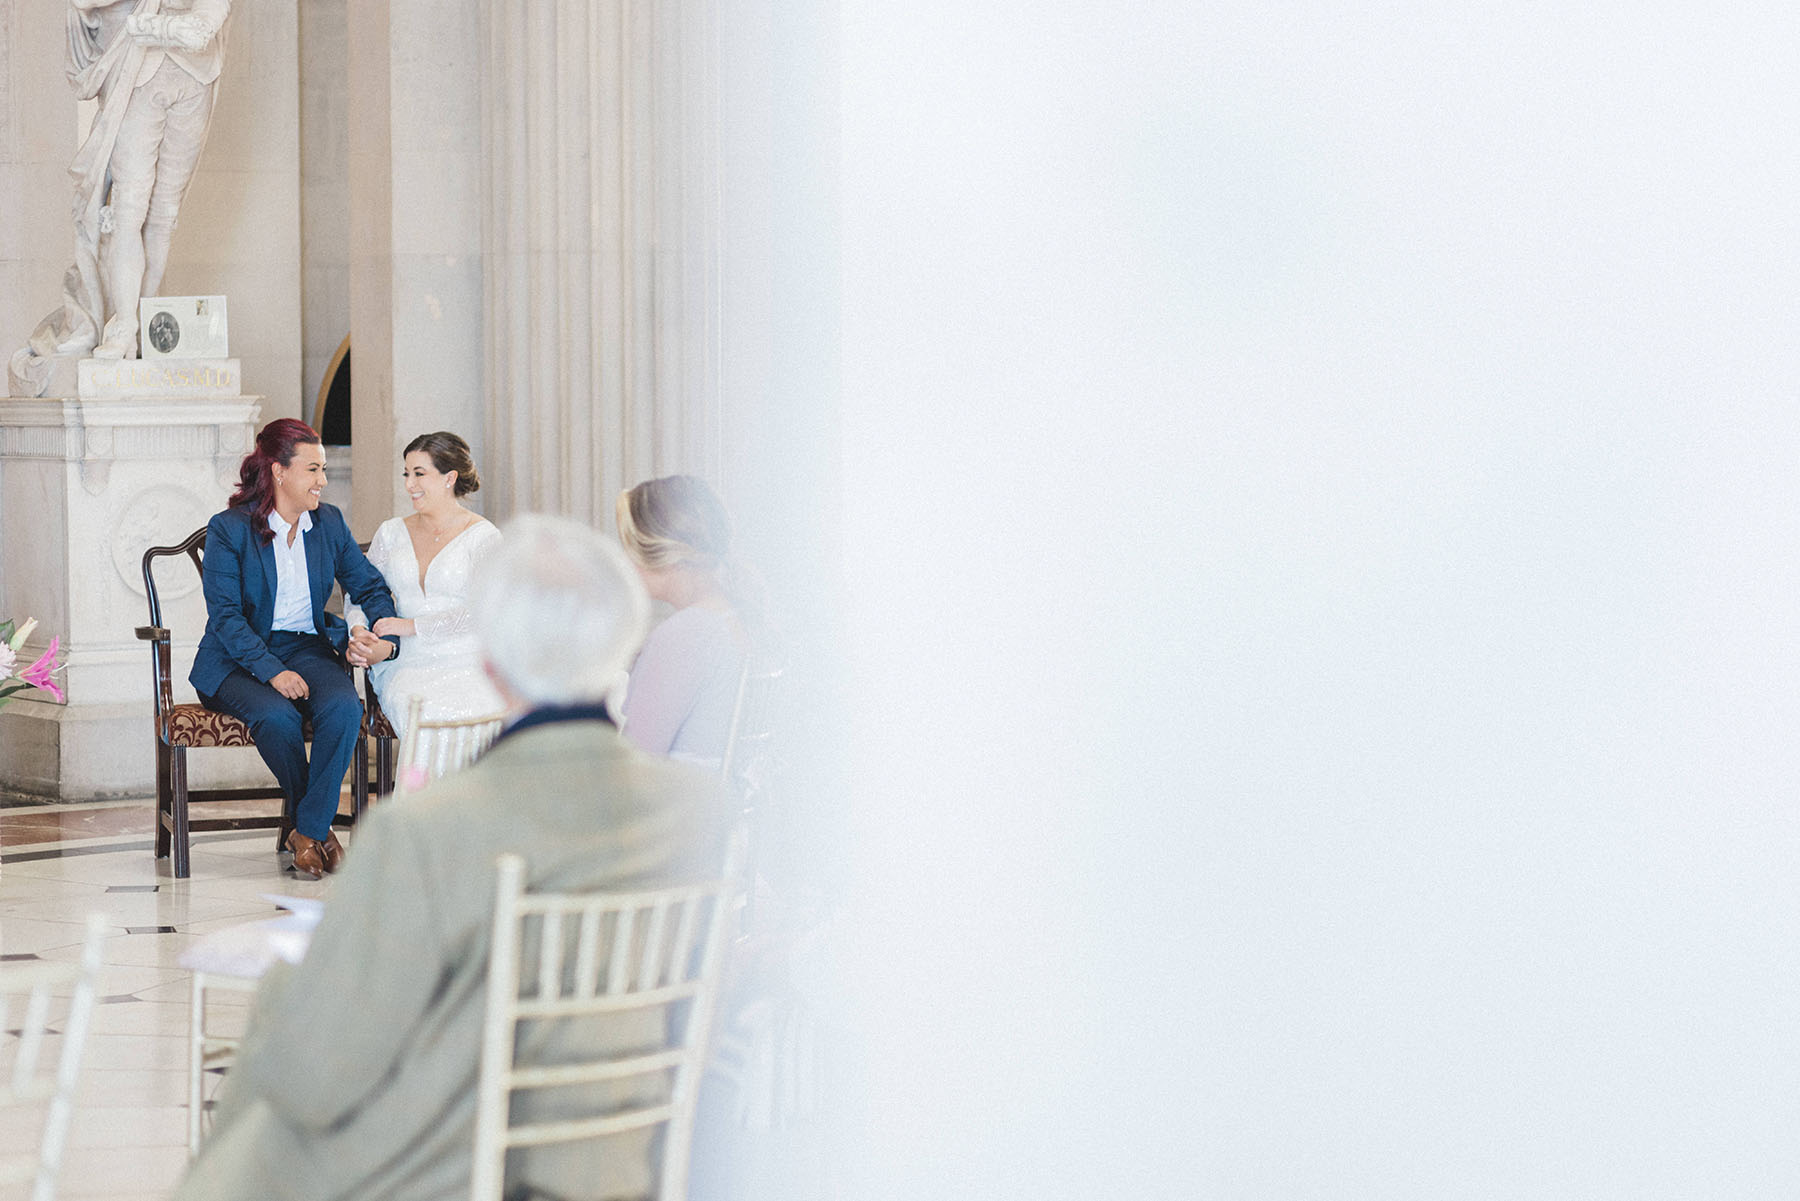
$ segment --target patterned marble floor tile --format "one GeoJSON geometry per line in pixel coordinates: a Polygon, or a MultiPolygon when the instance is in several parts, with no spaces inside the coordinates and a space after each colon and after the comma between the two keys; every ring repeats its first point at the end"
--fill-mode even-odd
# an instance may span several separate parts
{"type": "Polygon", "coordinates": [[[156,884],[164,877],[173,878],[167,860],[153,860],[146,843],[142,851],[116,851],[77,855],[38,857],[32,852],[13,854],[0,845],[0,876],[8,878],[29,877],[105,885],[156,884]]]}
{"type": "MultiPolygon", "coordinates": [[[[196,936],[178,933],[141,934],[110,938],[102,944],[101,953],[102,963],[110,967],[161,967],[179,970],[179,956],[194,940],[196,936]]],[[[42,953],[47,959],[76,959],[80,957],[81,947],[55,947],[42,953]]]]}
{"type": "Polygon", "coordinates": [[[8,905],[22,901],[29,902],[52,897],[76,897],[103,892],[106,885],[33,875],[22,875],[11,872],[5,865],[0,865],[0,918],[6,914],[8,905]]]}
{"type": "MultiPolygon", "coordinates": [[[[10,1154],[24,1148],[39,1146],[44,1118],[43,1106],[22,1106],[11,1105],[0,1109],[0,1147],[10,1154]]],[[[7,1196],[5,1190],[0,1190],[0,1196],[7,1196]]]]}
{"type": "Polygon", "coordinates": [[[119,1147],[178,1147],[186,1149],[186,1105],[128,1109],[77,1109],[70,1122],[69,1145],[71,1151],[104,1150],[119,1147]]]}
{"type": "Polygon", "coordinates": [[[146,990],[166,984],[186,982],[189,972],[176,966],[142,966],[108,965],[103,967],[97,992],[102,996],[130,995],[141,996],[146,990]]]}
{"type": "Polygon", "coordinates": [[[76,1109],[134,1109],[172,1107],[186,1107],[188,1079],[184,1063],[180,1070],[141,1068],[101,1068],[85,1063],[76,1095],[76,1109]]]}
{"type": "Polygon", "coordinates": [[[189,923],[182,927],[182,932],[198,935],[204,935],[250,922],[262,920],[279,916],[283,911],[272,904],[265,902],[245,902],[254,907],[246,913],[224,918],[210,919],[206,921],[189,923]]]}
{"type": "MultiPolygon", "coordinates": [[[[148,1200],[166,1197],[184,1168],[191,975],[177,963],[182,952],[205,933],[273,916],[279,911],[263,894],[325,898],[334,883],[297,877],[274,849],[272,831],[215,832],[193,838],[190,878],[174,880],[171,861],[150,855],[148,806],[113,806],[110,814],[39,813],[0,827],[52,840],[22,848],[0,839],[0,953],[36,954],[63,961],[79,957],[83,914],[91,910],[105,914],[113,932],[103,944],[101,977],[78,1090],[67,1167],[57,1195],[65,1201],[148,1200]]],[[[252,994],[221,991],[208,995],[209,1028],[228,1035],[241,1030],[254,1004],[252,994]]],[[[0,1122],[0,1144],[22,1134],[0,1122]]],[[[52,1004],[53,1019],[66,1013],[66,996],[52,1004]]],[[[53,1035],[46,1050],[54,1053],[61,1038],[53,1035]]]]}
{"type": "Polygon", "coordinates": [[[258,876],[238,876],[198,880],[189,887],[189,895],[216,898],[261,898],[264,894],[300,897],[325,897],[332,886],[332,879],[328,876],[316,881],[288,872],[258,876]]]}
{"type": "MultiPolygon", "coordinates": [[[[101,998],[136,995],[140,991],[166,984],[185,983],[190,974],[182,968],[132,967],[103,964],[96,988],[96,997],[101,998]]],[[[54,986],[50,994],[57,998],[67,998],[73,994],[74,984],[54,986]]]]}
{"type": "Polygon", "coordinates": [[[142,1198],[163,1197],[173,1190],[187,1166],[187,1152],[184,1144],[177,1146],[146,1146],[72,1150],[65,1161],[58,1192],[65,1201],[96,1195],[127,1195],[142,1198]]]}
{"type": "Polygon", "coordinates": [[[189,1008],[185,997],[178,1001],[161,1001],[137,1000],[100,1005],[94,1008],[91,1020],[92,1035],[119,1035],[166,1036],[172,1033],[186,1031],[189,1018],[189,1008]]]}
{"type": "Polygon", "coordinates": [[[184,1014],[179,1025],[173,1032],[154,1034],[114,1034],[90,1033],[84,1055],[83,1070],[103,1071],[112,1070],[185,1070],[188,1062],[188,1045],[186,1019],[184,1014]]]}
{"type": "Polygon", "coordinates": [[[37,906],[51,906],[37,909],[41,917],[15,912],[0,913],[0,955],[45,952],[59,947],[80,946],[85,936],[84,915],[91,911],[99,911],[100,896],[81,897],[73,906],[66,899],[33,903],[37,906]],[[59,913],[67,915],[66,919],[55,917],[59,913]]]}
{"type": "MultiPolygon", "coordinates": [[[[79,910],[75,915],[98,912],[106,916],[110,927],[169,925],[185,926],[191,921],[248,914],[250,910],[243,901],[220,897],[196,897],[184,891],[154,892],[106,892],[82,898],[76,904],[79,910]]],[[[0,915],[0,939],[15,921],[24,919],[59,920],[59,915],[70,915],[75,908],[67,898],[47,898],[28,903],[10,903],[5,915],[0,915]]]]}

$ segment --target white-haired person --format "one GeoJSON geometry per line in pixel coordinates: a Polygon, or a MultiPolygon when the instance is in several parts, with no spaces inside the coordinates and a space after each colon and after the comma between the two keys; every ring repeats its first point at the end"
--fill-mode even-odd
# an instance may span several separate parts
{"type": "MultiPolygon", "coordinates": [[[[299,966],[277,965],[259,991],[246,1039],[221,1091],[214,1130],[176,1194],[179,1199],[380,1197],[387,1201],[424,1201],[468,1195],[496,857],[508,851],[524,856],[531,888],[579,891],[638,888],[717,873],[727,819],[714,781],[697,769],[645,754],[621,740],[601,702],[646,630],[649,602],[626,557],[596,530],[562,518],[527,516],[510,523],[473,585],[468,604],[486,668],[509,709],[509,726],[482,759],[398,805],[377,807],[356,828],[354,852],[337,878],[308,952],[299,966]]],[[[518,1150],[508,1157],[506,1193],[581,1201],[648,1195],[653,1187],[652,1137],[641,1130],[595,1142],[518,1150]]],[[[645,1049],[663,1039],[662,1021],[620,1020],[598,1044],[546,1046],[541,1061],[645,1049]]],[[[618,1090],[617,1083],[595,1083],[582,1089],[618,1090]]]]}
{"type": "Polygon", "coordinates": [[[750,616],[755,611],[754,592],[746,572],[733,558],[731,526],[722,502],[705,482],[687,474],[648,480],[620,494],[614,508],[619,536],[650,596],[675,610],[654,628],[631,668],[622,714],[625,736],[642,749],[717,768],[726,753],[742,668],[751,649],[750,616]]]}

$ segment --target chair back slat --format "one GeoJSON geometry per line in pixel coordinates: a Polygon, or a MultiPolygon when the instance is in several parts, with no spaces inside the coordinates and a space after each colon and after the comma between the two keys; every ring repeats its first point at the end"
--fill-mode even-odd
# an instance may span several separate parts
{"type": "Polygon", "coordinates": [[[73,1107],[101,963],[101,950],[107,927],[104,915],[94,914],[87,918],[81,958],[74,962],[33,961],[0,963],[0,1030],[12,1030],[10,1019],[23,1001],[22,1026],[10,1049],[12,1061],[0,1091],[0,1109],[42,1106],[42,1125],[36,1148],[22,1151],[0,1145],[0,1179],[16,1182],[33,1181],[32,1201],[46,1201],[54,1195],[73,1107]],[[43,1062],[53,996],[70,989],[70,1006],[61,1023],[61,1045],[53,1066],[43,1062]]]}
{"type": "Polygon", "coordinates": [[[778,664],[748,657],[741,670],[724,754],[720,767],[721,779],[731,791],[740,796],[754,789],[774,741],[775,701],[785,669],[778,664]]]}
{"type": "Polygon", "coordinates": [[[631,948],[637,911],[634,906],[621,909],[617,914],[611,953],[608,960],[608,968],[605,992],[609,995],[619,995],[629,988],[631,963],[631,948]]]}
{"type": "Polygon", "coordinates": [[[656,987],[663,982],[663,959],[666,946],[667,921],[671,905],[682,908],[679,902],[665,900],[657,903],[649,908],[649,920],[645,930],[636,981],[637,987],[641,989],[656,987]]]}
{"type": "Polygon", "coordinates": [[[423,698],[415,696],[409,699],[406,726],[401,742],[393,796],[398,799],[422,788],[432,781],[461,769],[476,760],[498,736],[504,726],[504,714],[494,714],[459,720],[426,720],[422,718],[423,698]]]}
{"type": "Polygon", "coordinates": [[[657,1126],[667,1127],[656,1147],[661,1185],[655,1195],[668,1201],[683,1198],[698,1076],[704,1060],[722,975],[726,930],[724,903],[739,865],[743,840],[734,838],[724,878],[627,894],[527,893],[523,860],[511,855],[500,856],[479,1090],[472,1199],[499,1201],[507,1148],[594,1139],[657,1126]],[[622,1105],[618,1093],[597,1094],[588,1113],[560,1092],[554,1117],[531,1121],[532,1106],[514,1102],[531,1091],[643,1080],[622,1105]],[[559,1045],[541,1036],[547,1022],[572,1031],[581,1023],[601,1023],[566,1045],[590,1048],[550,1063],[518,1062],[521,1047],[559,1045]],[[590,1049],[609,1044],[599,1029],[629,1016],[623,1030],[640,1030],[650,1014],[663,1034],[662,1046],[604,1054],[590,1049]],[[521,1024],[533,1023],[528,1041],[521,1024]]]}
{"type": "Polygon", "coordinates": [[[549,1001],[558,1000],[563,996],[562,977],[563,944],[562,935],[562,913],[554,911],[543,916],[540,938],[537,995],[539,999],[549,1001]]]}
{"type": "Polygon", "coordinates": [[[580,1063],[514,1069],[510,1077],[514,1088],[549,1088],[616,1080],[678,1066],[684,1054],[683,1050],[675,1049],[622,1058],[580,1063]]]}
{"type": "Polygon", "coordinates": [[[593,997],[581,998],[571,993],[559,999],[546,1001],[531,997],[519,1000],[518,1014],[522,1018],[561,1018],[605,1012],[618,1012],[668,1004],[693,998],[698,985],[691,981],[647,990],[629,990],[616,994],[596,993],[593,997]]]}
{"type": "Polygon", "coordinates": [[[599,965],[599,948],[605,914],[598,909],[590,907],[582,909],[578,931],[574,997],[578,999],[590,999],[595,995],[599,965]]]}
{"type": "MultiPolygon", "coordinates": [[[[687,979],[688,966],[693,957],[693,953],[701,922],[701,905],[689,904],[683,908],[677,934],[672,947],[669,959],[669,977],[664,983],[673,984],[687,979]]],[[[718,905],[716,899],[709,916],[715,921],[718,905]]]]}

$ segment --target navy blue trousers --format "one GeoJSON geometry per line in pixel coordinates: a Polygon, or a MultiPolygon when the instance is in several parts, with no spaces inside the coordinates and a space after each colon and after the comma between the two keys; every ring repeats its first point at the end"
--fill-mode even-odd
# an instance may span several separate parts
{"type": "Polygon", "coordinates": [[[278,781],[294,811],[295,825],[303,835],[322,841],[327,838],[360,730],[363,709],[351,676],[323,636],[275,630],[267,642],[273,654],[308,682],[309,697],[292,701],[240,668],[228,675],[214,695],[200,697],[205,707],[237,717],[250,728],[257,750],[278,781]],[[312,755],[309,763],[302,734],[302,716],[310,716],[313,726],[312,755]]]}

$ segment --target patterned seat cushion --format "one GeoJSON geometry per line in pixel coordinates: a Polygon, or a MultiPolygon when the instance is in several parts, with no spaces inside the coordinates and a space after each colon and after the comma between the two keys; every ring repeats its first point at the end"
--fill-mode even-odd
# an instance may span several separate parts
{"type": "Polygon", "coordinates": [[[241,747],[255,745],[250,732],[243,722],[233,716],[211,711],[199,704],[177,704],[170,710],[170,744],[174,746],[197,747],[241,747]]]}
{"type": "MultiPolygon", "coordinates": [[[[199,704],[177,704],[170,711],[171,745],[187,747],[245,747],[255,745],[249,730],[240,719],[227,714],[212,711],[199,704]]],[[[310,742],[312,736],[311,719],[302,719],[302,737],[310,742]]]]}
{"type": "MultiPolygon", "coordinates": [[[[177,704],[170,710],[171,745],[189,747],[243,747],[255,745],[247,727],[238,718],[209,710],[198,704],[177,704]]],[[[393,738],[397,736],[378,706],[373,712],[365,715],[364,732],[379,738],[393,738]]],[[[312,736],[311,721],[303,720],[303,737],[310,742],[312,736]]]]}

